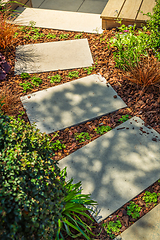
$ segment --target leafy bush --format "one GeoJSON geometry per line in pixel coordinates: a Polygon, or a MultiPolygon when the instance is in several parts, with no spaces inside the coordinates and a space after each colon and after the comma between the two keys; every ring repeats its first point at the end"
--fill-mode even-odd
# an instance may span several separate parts
{"type": "Polygon", "coordinates": [[[63,178],[57,165],[57,162],[52,160],[53,152],[53,145],[48,136],[40,133],[33,127],[21,120],[20,119],[16,120],[12,117],[8,117],[4,115],[0,114],[0,239],[4,240],[15,239],[54,239],[53,237],[57,229],[59,219],[61,219],[61,215],[64,208],[64,200],[66,193],[65,183],[63,178]]]}
{"type": "Polygon", "coordinates": [[[157,51],[160,47],[160,40],[159,42],[160,36],[160,0],[157,0],[156,3],[155,7],[153,9],[153,14],[150,13],[144,14],[147,15],[150,17],[150,20],[147,21],[147,30],[151,31],[150,32],[150,39],[149,43],[150,47],[153,51],[154,52],[156,57],[160,60],[160,52],[158,51],[157,51]]]}
{"type": "Polygon", "coordinates": [[[10,66],[6,61],[4,56],[0,53],[0,80],[4,80],[11,67],[10,66]]]}
{"type": "Polygon", "coordinates": [[[66,168],[60,172],[57,162],[52,159],[54,153],[55,145],[46,134],[41,134],[35,127],[25,123],[19,116],[17,120],[12,117],[5,116],[0,111],[0,239],[4,240],[21,239],[26,240],[31,239],[35,240],[52,239],[64,239],[62,235],[67,234],[73,237],[81,235],[87,239],[90,239],[87,234],[91,234],[90,228],[86,223],[82,221],[80,217],[83,216],[91,220],[90,215],[85,211],[90,209],[84,207],[84,204],[91,207],[97,203],[91,200],[89,195],[81,194],[81,182],[73,184],[71,179],[66,184],[65,180],[66,174],[66,168]],[[73,233],[73,229],[77,233],[73,233]]]}
{"type": "Polygon", "coordinates": [[[135,29],[136,25],[128,27],[124,25],[118,28],[120,32],[116,34],[115,38],[111,38],[110,43],[118,50],[113,53],[115,62],[116,62],[116,67],[121,68],[125,70],[127,70],[129,66],[133,67],[141,60],[141,56],[148,56],[147,48],[149,47],[148,44],[149,35],[148,34],[140,30],[139,30],[137,34],[135,34],[135,29]]]}
{"type": "Polygon", "coordinates": [[[159,52],[160,44],[160,40],[159,42],[160,36],[160,0],[157,0],[156,3],[155,7],[153,9],[153,16],[151,13],[143,14],[149,16],[150,18],[147,22],[147,26],[143,26],[143,30],[137,30],[139,31],[135,31],[136,25],[127,27],[123,24],[120,28],[119,26],[119,31],[115,36],[115,37],[110,40],[110,44],[116,48],[116,51],[113,53],[115,62],[116,62],[116,67],[121,68],[124,70],[128,70],[129,67],[135,67],[141,59],[141,58],[148,57],[148,56],[153,53],[160,61],[160,50],[159,52]]]}

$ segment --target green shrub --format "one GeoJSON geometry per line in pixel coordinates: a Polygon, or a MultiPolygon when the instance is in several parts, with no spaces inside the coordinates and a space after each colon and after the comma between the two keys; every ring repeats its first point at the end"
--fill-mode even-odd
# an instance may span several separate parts
{"type": "Polygon", "coordinates": [[[150,41],[149,43],[156,56],[157,56],[159,60],[160,58],[160,53],[156,51],[156,50],[160,48],[160,40],[159,42],[160,36],[160,0],[157,0],[156,3],[155,7],[153,9],[153,14],[149,13],[145,14],[148,15],[150,18],[151,19],[147,21],[147,28],[150,32],[151,33],[150,37],[150,41]]]}
{"type": "Polygon", "coordinates": [[[148,43],[149,39],[149,35],[143,31],[139,30],[137,34],[135,34],[135,29],[136,25],[128,27],[124,25],[118,28],[120,32],[117,33],[115,37],[110,40],[110,43],[118,50],[113,53],[115,62],[116,62],[116,67],[121,68],[125,70],[128,69],[128,65],[133,67],[140,61],[142,56],[148,56],[147,48],[148,49],[149,48],[148,43]]]}
{"type": "Polygon", "coordinates": [[[32,126],[23,122],[20,118],[16,120],[12,117],[8,117],[0,113],[0,239],[4,240],[17,239],[37,239],[53,239],[58,227],[58,222],[61,218],[61,214],[65,204],[64,199],[66,195],[66,191],[64,178],[60,175],[60,170],[57,165],[57,162],[52,160],[53,152],[53,145],[49,138],[46,134],[42,134],[32,126]]]}

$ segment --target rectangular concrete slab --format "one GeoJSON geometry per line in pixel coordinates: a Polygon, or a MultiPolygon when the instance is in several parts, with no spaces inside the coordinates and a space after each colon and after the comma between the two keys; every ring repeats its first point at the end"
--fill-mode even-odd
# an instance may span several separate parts
{"type": "Polygon", "coordinates": [[[73,81],[44,90],[22,97],[21,96],[21,100],[31,123],[35,122],[37,127],[42,132],[50,133],[88,120],[114,111],[118,109],[126,107],[126,105],[110,85],[106,86],[106,80],[97,74],[98,75],[92,75],[73,81]],[[116,98],[113,97],[116,96],[116,98]]]}
{"type": "Polygon", "coordinates": [[[160,238],[160,204],[159,204],[148,213],[140,219],[130,227],[121,234],[121,235],[114,239],[115,240],[159,240],[160,238]]]}
{"type": "Polygon", "coordinates": [[[24,45],[18,46],[16,49],[15,73],[17,75],[23,72],[32,73],[45,72],[50,71],[70,69],[92,66],[93,62],[92,56],[87,39],[80,39],[76,40],[72,40],[62,41],[43,43],[24,45]]]}
{"type": "Polygon", "coordinates": [[[101,20],[99,14],[82,13],[76,12],[61,11],[55,10],[42,9],[34,8],[27,8],[15,19],[14,23],[16,24],[28,26],[30,25],[30,21],[32,21],[36,22],[35,27],[47,28],[54,29],[83,32],[82,31],[90,33],[103,33],[101,20]]]}
{"type": "Polygon", "coordinates": [[[76,12],[81,4],[83,3],[83,0],[57,0],[59,1],[55,0],[45,0],[40,7],[40,8],[45,9],[51,9],[65,11],[69,11],[76,12]]]}
{"type": "Polygon", "coordinates": [[[75,182],[82,181],[83,194],[91,194],[91,198],[98,202],[97,215],[94,216],[98,223],[110,215],[119,208],[157,180],[159,179],[160,165],[160,135],[155,130],[145,127],[143,122],[139,117],[134,117],[90,143],[70,155],[59,161],[59,165],[61,169],[67,166],[68,179],[73,178],[75,182]]]}
{"type": "Polygon", "coordinates": [[[92,0],[85,0],[78,10],[78,12],[96,13],[101,14],[106,5],[108,1],[106,0],[96,0],[98,1],[92,0]]]}

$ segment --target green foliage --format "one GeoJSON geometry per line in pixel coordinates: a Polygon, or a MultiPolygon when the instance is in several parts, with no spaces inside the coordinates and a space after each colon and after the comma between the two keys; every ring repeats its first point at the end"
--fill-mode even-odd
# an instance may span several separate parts
{"type": "MultiPolygon", "coordinates": [[[[93,235],[90,230],[91,228],[84,222],[82,220],[79,216],[84,216],[84,217],[89,219],[89,220],[93,221],[91,217],[86,213],[86,209],[93,212],[94,211],[89,208],[91,205],[92,209],[97,203],[94,201],[90,199],[90,195],[88,194],[82,194],[82,189],[81,182],[79,182],[75,184],[73,184],[73,179],[72,179],[67,182],[65,187],[67,188],[68,192],[67,196],[64,198],[65,204],[65,205],[62,212],[62,217],[63,218],[58,221],[58,230],[56,236],[56,240],[61,240],[61,239],[65,240],[64,235],[63,237],[63,232],[65,232],[70,236],[73,238],[77,238],[77,237],[82,235],[85,239],[89,240],[90,238],[87,234],[91,234],[93,235]],[[71,230],[73,230],[72,229],[77,231],[77,234],[73,234],[71,230]],[[83,207],[86,206],[88,207],[83,207]]],[[[65,177],[66,175],[65,168],[62,172],[62,176],[65,177]]]]}
{"type": "Polygon", "coordinates": [[[59,37],[59,39],[64,39],[68,38],[69,34],[61,34],[59,37]]]}
{"type": "Polygon", "coordinates": [[[81,33],[74,36],[75,39],[80,39],[81,38],[83,34],[81,33]]]}
{"type": "Polygon", "coordinates": [[[42,82],[41,78],[37,77],[32,77],[32,81],[31,79],[32,84],[33,84],[38,87],[42,82]]]}
{"type": "Polygon", "coordinates": [[[120,221],[120,220],[115,221],[117,222],[110,221],[108,224],[104,223],[103,223],[102,227],[103,226],[108,234],[109,234],[110,238],[113,238],[111,239],[115,238],[115,235],[112,233],[118,233],[119,232],[121,227],[122,227],[122,225],[120,221]]]}
{"type": "Polygon", "coordinates": [[[78,140],[80,142],[86,142],[84,141],[89,140],[92,138],[90,137],[88,132],[82,132],[80,133],[75,133],[76,140],[78,140]]]}
{"type": "Polygon", "coordinates": [[[49,81],[52,83],[56,82],[60,83],[62,79],[62,77],[58,74],[54,75],[56,76],[48,76],[48,78],[52,80],[49,81]]]}
{"type": "Polygon", "coordinates": [[[61,140],[55,140],[57,141],[52,144],[54,152],[55,151],[60,150],[64,148],[66,148],[65,144],[63,144],[59,141],[61,140]]]}
{"type": "Polygon", "coordinates": [[[71,71],[73,72],[69,72],[68,77],[71,78],[78,78],[79,76],[79,72],[77,71],[71,71]]]}
{"type": "Polygon", "coordinates": [[[56,34],[53,34],[49,33],[49,34],[45,36],[49,39],[55,39],[56,38],[56,34]]]}
{"type": "Polygon", "coordinates": [[[142,198],[145,202],[146,203],[153,203],[151,202],[157,203],[158,199],[157,201],[157,194],[154,192],[152,193],[148,191],[147,190],[144,194],[143,198],[142,198]]]}
{"type": "Polygon", "coordinates": [[[98,132],[96,133],[101,135],[104,134],[106,132],[110,131],[111,130],[113,129],[111,127],[102,125],[103,126],[97,126],[99,127],[95,128],[95,131],[98,132]]]}
{"type": "Polygon", "coordinates": [[[144,56],[148,56],[148,52],[147,51],[148,47],[149,35],[143,31],[139,30],[137,34],[135,34],[135,29],[136,25],[128,27],[124,25],[118,28],[120,32],[117,33],[115,37],[110,40],[111,45],[115,47],[118,50],[113,53],[115,62],[116,62],[116,67],[126,70],[130,67],[134,67],[140,60],[142,55],[144,56]]]}
{"type": "Polygon", "coordinates": [[[19,33],[17,32],[16,31],[13,37],[16,38],[17,37],[19,33]]]}
{"type": "Polygon", "coordinates": [[[149,45],[152,50],[157,58],[160,60],[160,54],[159,50],[160,46],[160,40],[159,42],[160,36],[160,0],[157,0],[156,3],[155,7],[153,9],[153,14],[149,13],[143,15],[146,15],[150,17],[150,20],[147,21],[147,26],[146,30],[149,30],[150,32],[149,45]]]}
{"type": "Polygon", "coordinates": [[[122,115],[122,117],[117,121],[122,122],[124,122],[128,120],[130,116],[128,115],[122,115]]]}
{"type": "Polygon", "coordinates": [[[86,70],[88,75],[92,73],[92,72],[95,68],[95,66],[91,67],[85,68],[84,69],[85,72],[86,70]]]}
{"type": "Polygon", "coordinates": [[[140,30],[136,31],[135,29],[136,25],[127,27],[123,24],[119,29],[119,33],[115,35],[115,37],[110,40],[110,44],[116,48],[117,50],[113,53],[115,62],[116,62],[116,67],[126,70],[131,67],[135,67],[138,63],[144,56],[147,57],[149,52],[153,53],[160,61],[160,40],[159,42],[160,36],[160,0],[157,0],[156,3],[155,7],[153,9],[153,14],[149,13],[143,15],[147,15],[151,18],[147,21],[147,26],[143,26],[143,30],[140,30]]]}
{"type": "Polygon", "coordinates": [[[29,39],[37,40],[37,39],[45,36],[46,35],[40,32],[42,30],[38,28],[33,27],[35,26],[36,22],[32,21],[30,21],[30,27],[21,27],[21,31],[25,32],[26,33],[24,37],[24,38],[29,39]]]}
{"type": "Polygon", "coordinates": [[[31,90],[33,87],[31,83],[26,81],[23,83],[18,84],[23,87],[23,92],[26,92],[27,90],[31,90]]]}
{"type": "Polygon", "coordinates": [[[21,239],[25,240],[32,239],[55,239],[54,237],[57,230],[58,223],[61,219],[61,215],[65,205],[65,196],[67,196],[64,179],[60,173],[60,170],[57,165],[57,162],[52,160],[54,146],[50,139],[46,134],[42,134],[34,127],[23,121],[19,115],[18,121],[12,117],[8,117],[1,114],[0,117],[0,239],[4,240],[21,239]]]}
{"type": "Polygon", "coordinates": [[[24,73],[22,72],[20,76],[21,76],[22,79],[26,79],[30,78],[30,75],[28,73],[24,73]]]}
{"type": "Polygon", "coordinates": [[[127,207],[127,213],[129,216],[133,216],[131,217],[135,219],[138,218],[140,216],[139,212],[141,211],[141,207],[140,207],[137,205],[132,201],[130,201],[130,205],[128,206],[127,207]]]}

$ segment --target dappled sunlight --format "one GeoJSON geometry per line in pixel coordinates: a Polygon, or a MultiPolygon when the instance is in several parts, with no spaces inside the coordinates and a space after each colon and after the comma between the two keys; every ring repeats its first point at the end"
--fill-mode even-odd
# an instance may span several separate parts
{"type": "Polygon", "coordinates": [[[60,85],[40,91],[36,93],[30,94],[21,98],[23,104],[26,109],[29,119],[31,123],[38,121],[38,125],[41,132],[51,133],[54,131],[66,128],[80,123],[106,114],[122,108],[126,107],[126,105],[119,96],[115,97],[116,93],[110,85],[110,87],[106,87],[105,79],[100,76],[95,74],[77,80],[60,85]]]}
{"type": "Polygon", "coordinates": [[[82,181],[83,193],[91,193],[91,197],[98,202],[99,215],[95,219],[99,222],[111,214],[146,188],[153,183],[159,178],[160,166],[160,162],[156,160],[160,158],[160,151],[155,151],[156,149],[160,149],[160,141],[155,141],[150,144],[150,139],[148,142],[145,135],[139,135],[141,126],[148,131],[151,138],[155,137],[154,131],[152,134],[152,129],[150,130],[143,126],[143,121],[136,117],[134,117],[90,143],[68,156],[61,160],[59,164],[60,168],[67,167],[68,178],[73,177],[75,182],[82,181]]]}

